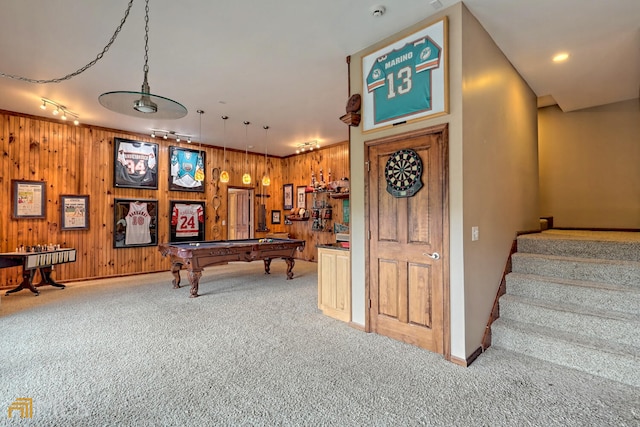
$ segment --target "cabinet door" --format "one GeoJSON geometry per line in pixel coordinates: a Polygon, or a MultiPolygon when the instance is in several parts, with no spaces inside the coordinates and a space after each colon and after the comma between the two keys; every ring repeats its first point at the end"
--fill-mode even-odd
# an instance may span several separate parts
{"type": "Polygon", "coordinates": [[[322,310],[324,314],[343,321],[350,322],[351,318],[351,294],[350,271],[350,254],[348,251],[318,248],[318,308],[322,310]]]}

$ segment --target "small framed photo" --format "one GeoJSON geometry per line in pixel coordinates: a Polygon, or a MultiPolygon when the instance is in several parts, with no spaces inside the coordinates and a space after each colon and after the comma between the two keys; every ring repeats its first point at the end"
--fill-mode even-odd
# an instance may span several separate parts
{"type": "Polygon", "coordinates": [[[169,184],[169,190],[176,191],[205,192],[205,166],[206,164],[204,151],[190,149],[172,146],[169,147],[170,160],[169,171],[170,169],[169,184]]]}
{"type": "Polygon", "coordinates": [[[283,208],[285,211],[293,209],[294,205],[293,200],[294,202],[293,195],[293,184],[284,184],[283,187],[283,198],[284,202],[283,204],[283,208]]]}
{"type": "Polygon", "coordinates": [[[297,189],[297,207],[300,208],[306,208],[306,187],[304,186],[298,186],[297,189]]]}
{"type": "Polygon", "coordinates": [[[157,245],[158,200],[134,200],[116,199],[114,202],[114,238],[113,242],[114,248],[119,248],[149,246],[153,246],[157,245]]]}
{"type": "Polygon", "coordinates": [[[280,224],[281,222],[281,211],[279,210],[272,210],[272,216],[271,220],[272,224],[280,224]]]}
{"type": "Polygon", "coordinates": [[[41,219],[45,218],[46,206],[46,183],[41,181],[12,180],[12,219],[41,219]]]}
{"type": "Polygon", "coordinates": [[[170,201],[170,242],[205,241],[205,202],[197,201],[170,201]]]}
{"type": "Polygon", "coordinates": [[[158,148],[158,144],[129,140],[118,138],[114,138],[114,187],[148,189],[158,189],[157,173],[158,167],[157,162],[158,148]]]}
{"type": "Polygon", "coordinates": [[[89,230],[89,195],[60,195],[61,217],[61,230],[89,230]]]}

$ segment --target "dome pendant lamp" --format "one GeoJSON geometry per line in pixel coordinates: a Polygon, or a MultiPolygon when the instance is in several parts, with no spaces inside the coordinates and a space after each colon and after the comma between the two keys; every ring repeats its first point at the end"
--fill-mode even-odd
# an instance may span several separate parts
{"type": "Polygon", "coordinates": [[[228,183],[230,179],[230,175],[228,171],[225,169],[226,165],[226,121],[229,117],[224,115],[220,117],[223,119],[223,136],[224,142],[223,140],[224,145],[223,152],[223,163],[219,178],[221,183],[228,183]]]}
{"type": "MultiPolygon", "coordinates": [[[[248,125],[251,123],[248,121],[244,121],[245,127],[246,142],[245,143],[245,168],[247,167],[248,163],[248,125]]],[[[242,179],[242,183],[246,185],[252,184],[251,183],[251,176],[249,172],[248,171],[243,174],[242,179]]]]}
{"type": "Polygon", "coordinates": [[[149,70],[148,61],[149,0],[146,0],[145,13],[145,44],[144,67],[143,66],[144,78],[140,92],[126,91],[120,91],[106,92],[99,96],[99,101],[102,106],[112,111],[123,114],[135,117],[159,120],[168,119],[178,119],[187,115],[187,109],[179,103],[170,99],[160,96],[151,94],[148,82],[148,74],[149,70]]]}

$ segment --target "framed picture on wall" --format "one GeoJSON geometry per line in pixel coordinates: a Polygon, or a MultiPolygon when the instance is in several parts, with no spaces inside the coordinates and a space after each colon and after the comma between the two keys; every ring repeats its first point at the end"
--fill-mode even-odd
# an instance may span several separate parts
{"type": "Polygon", "coordinates": [[[200,241],[205,241],[205,202],[197,201],[170,201],[170,242],[200,241]]]}
{"type": "Polygon", "coordinates": [[[362,106],[362,114],[363,132],[377,130],[406,122],[419,120],[448,113],[447,54],[447,18],[445,17],[428,26],[367,55],[362,58],[363,87],[362,106]]]}
{"type": "Polygon", "coordinates": [[[271,220],[272,224],[280,224],[281,222],[281,211],[279,210],[272,210],[272,218],[271,220]]]}
{"type": "Polygon", "coordinates": [[[205,166],[206,164],[204,151],[170,146],[169,151],[170,164],[169,165],[170,174],[169,179],[169,190],[178,191],[205,192],[205,166]]]}
{"type": "Polygon", "coordinates": [[[137,200],[115,199],[114,204],[114,229],[113,244],[114,248],[140,247],[143,246],[155,246],[158,242],[157,224],[158,220],[158,204],[157,200],[137,200]]]}
{"type": "Polygon", "coordinates": [[[45,218],[46,208],[46,183],[41,181],[12,180],[12,219],[40,219],[45,218]]]}
{"type": "Polygon", "coordinates": [[[158,149],[158,144],[129,140],[118,138],[114,138],[114,187],[149,189],[158,189],[157,173],[158,167],[157,163],[158,149]]]}
{"type": "Polygon", "coordinates": [[[61,230],[89,230],[89,195],[60,195],[61,217],[61,230]]]}
{"type": "Polygon", "coordinates": [[[293,209],[294,205],[293,192],[293,184],[284,184],[283,187],[283,207],[284,211],[293,209]]]}
{"type": "Polygon", "coordinates": [[[306,208],[306,187],[304,186],[298,186],[297,189],[297,208],[306,208]]]}

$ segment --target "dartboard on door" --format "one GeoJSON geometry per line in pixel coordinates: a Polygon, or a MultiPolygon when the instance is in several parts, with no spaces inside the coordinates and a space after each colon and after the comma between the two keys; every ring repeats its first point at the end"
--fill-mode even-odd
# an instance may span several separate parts
{"type": "Polygon", "coordinates": [[[411,197],[422,188],[422,162],[417,152],[411,149],[401,149],[392,154],[386,163],[384,174],[387,185],[387,191],[395,197],[411,197]]]}

